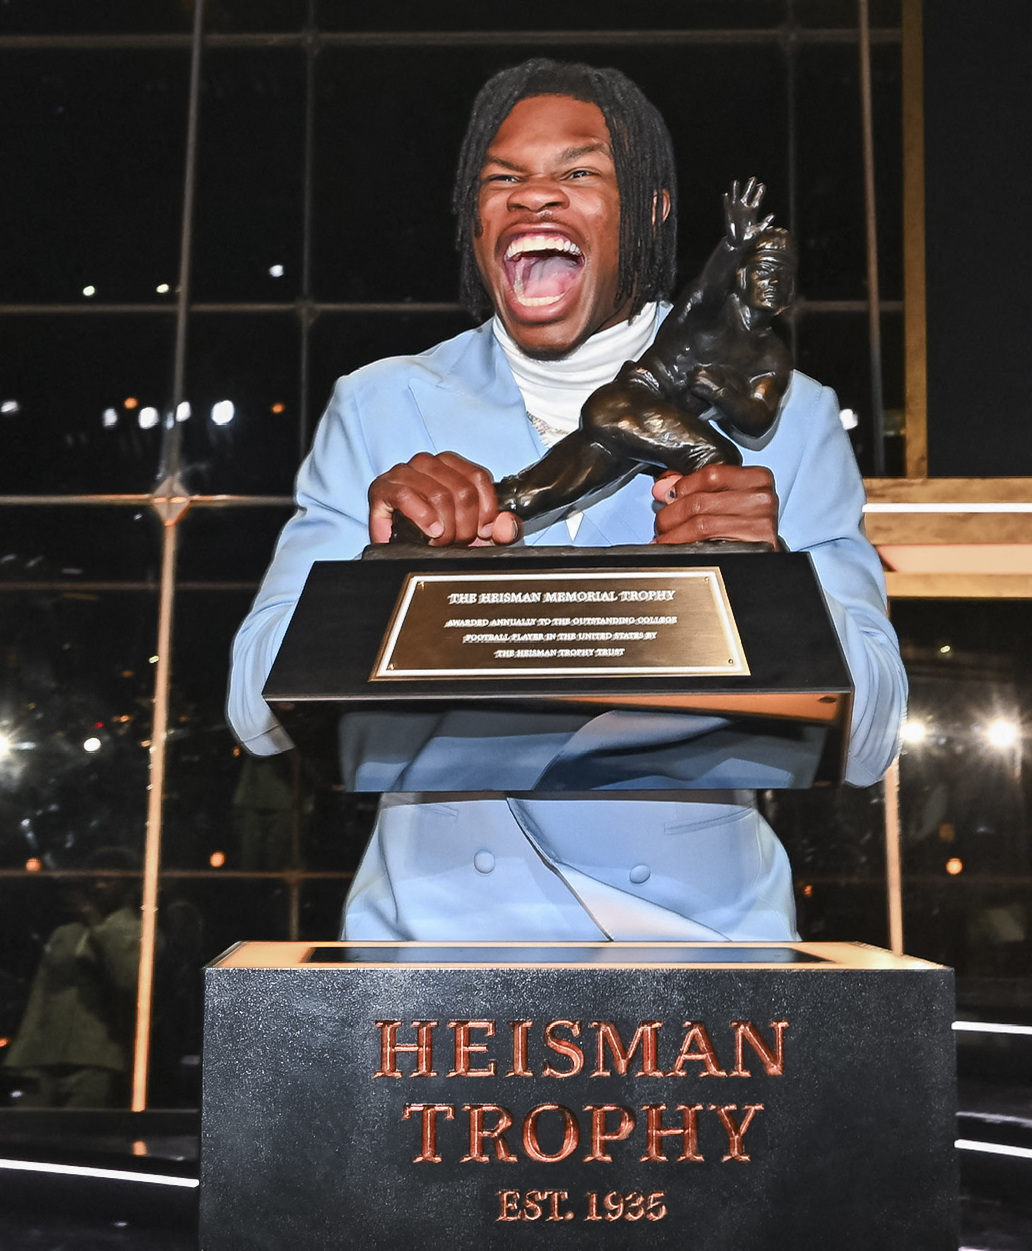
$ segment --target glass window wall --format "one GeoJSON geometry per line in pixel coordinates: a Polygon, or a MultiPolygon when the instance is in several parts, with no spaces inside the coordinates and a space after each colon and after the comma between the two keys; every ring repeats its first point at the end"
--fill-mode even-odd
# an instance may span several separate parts
{"type": "MultiPolygon", "coordinates": [[[[226,728],[223,705],[230,638],[252,598],[290,504],[292,481],[335,377],[381,356],[421,350],[469,326],[459,306],[449,198],[452,167],[473,93],[491,72],[535,53],[618,65],[639,81],[669,121],[680,160],[682,277],[696,273],[722,229],[720,197],[730,180],[756,174],[769,184],[769,208],[795,230],[802,251],[801,306],[788,330],[801,368],[837,387],[862,468],[874,465],[857,5],[775,0],[639,4],[595,6],[586,30],[582,5],[532,4],[513,16],[458,0],[432,7],[398,2],[381,11],[331,0],[221,0],[208,4],[200,68],[196,151],[187,145],[191,73],[190,6],[8,1],[0,34],[0,98],[17,125],[8,158],[16,172],[0,209],[5,237],[19,239],[0,270],[0,313],[7,350],[0,380],[0,734],[0,1025],[7,1101],[47,1098],[49,1087],[25,1072],[23,1037],[54,933],[96,946],[138,903],[144,860],[159,847],[153,1012],[147,1061],[150,1107],[196,1103],[200,966],[238,938],[330,938],[374,813],[375,797],[343,794],[336,778],[293,753],[263,762],[243,755],[226,728]],[[185,407],[172,412],[178,326],[185,407]],[[159,748],[162,804],[147,807],[159,748]],[[195,208],[183,231],[187,181],[195,177],[195,208]],[[163,621],[171,622],[169,656],[158,656],[163,621]]],[[[941,754],[934,778],[909,750],[902,767],[908,945],[933,958],[956,955],[970,976],[1016,976],[1027,920],[1012,885],[1029,871],[1013,758],[941,754]],[[963,786],[990,788],[1007,811],[989,820],[963,786]],[[955,854],[966,868],[952,877],[942,866],[955,854]]],[[[765,796],[795,861],[800,924],[806,937],[887,943],[883,789],[765,796]]],[[[870,5],[885,410],[902,411],[899,2],[870,5]]],[[[116,936],[130,962],[94,963],[96,976],[120,985],[114,1076],[89,1098],[125,1104],[133,1060],[134,934],[116,936]]],[[[920,698],[938,689],[935,657],[913,671],[920,698]]],[[[916,658],[929,646],[919,615],[901,619],[916,658]]],[[[883,446],[888,464],[902,467],[898,424],[883,446]]],[[[985,653],[974,631],[961,650],[985,653]]]]}

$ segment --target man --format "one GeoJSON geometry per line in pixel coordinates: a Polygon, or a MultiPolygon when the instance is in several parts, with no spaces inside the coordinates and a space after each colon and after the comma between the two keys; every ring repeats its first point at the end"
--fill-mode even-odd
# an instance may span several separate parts
{"type": "MultiPolygon", "coordinates": [[[[467,305],[489,298],[493,319],[419,356],[377,362],[339,381],[298,480],[298,513],[285,528],[266,579],[235,643],[229,706],[231,724],[250,751],[265,755],[291,745],[259,695],[312,561],[357,556],[366,540],[387,542],[396,511],[413,521],[433,543],[513,542],[520,528],[513,514],[499,510],[492,482],[523,467],[576,427],[585,398],[653,342],[666,310],[658,301],[672,285],[676,196],[669,135],[654,108],[618,71],[535,60],[495,76],[478,95],[461,153],[454,199],[467,305]]],[[[791,874],[784,851],[745,793],[733,728],[713,718],[617,713],[523,715],[502,726],[474,713],[392,719],[350,713],[342,725],[342,764],[349,786],[388,792],[347,903],[343,934],[352,939],[790,939],[795,935],[791,874]],[[676,798],[642,795],[642,774],[624,763],[644,751],[658,761],[654,774],[677,777],[680,760],[709,750],[715,756],[701,790],[676,798]],[[484,787],[508,794],[448,794],[450,771],[459,755],[487,762],[484,787]],[[568,781],[593,771],[606,792],[577,793],[568,781]]],[[[878,558],[859,532],[862,485],[831,393],[797,374],[771,428],[759,438],[737,435],[743,465],[716,465],[654,484],[641,474],[573,516],[526,533],[527,544],[681,543],[714,538],[764,541],[811,552],[856,686],[848,780],[874,783],[893,757],[905,685],[894,636],[886,620],[878,558]]],[[[789,775],[772,763],[762,784],[784,784],[789,775]]]]}

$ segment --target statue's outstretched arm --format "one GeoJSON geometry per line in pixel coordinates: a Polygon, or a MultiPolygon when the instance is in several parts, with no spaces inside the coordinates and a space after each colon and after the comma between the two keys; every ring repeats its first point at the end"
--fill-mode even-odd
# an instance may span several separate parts
{"type": "Polygon", "coordinates": [[[756,178],[750,178],[742,190],[737,179],[723,198],[725,215],[725,234],[714,249],[702,271],[679,295],[653,344],[641,357],[640,364],[651,370],[658,379],[664,380],[668,370],[663,364],[680,356],[687,326],[716,322],[733,285],[737,271],[752,239],[771,224],[772,216],[760,218],[759,213],[766,188],[756,178]]]}

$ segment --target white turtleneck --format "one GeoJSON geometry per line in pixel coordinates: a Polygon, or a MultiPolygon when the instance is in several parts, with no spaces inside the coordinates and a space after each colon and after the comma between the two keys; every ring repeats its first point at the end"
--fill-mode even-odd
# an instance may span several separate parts
{"type": "MultiPolygon", "coordinates": [[[[506,357],[524,401],[529,419],[546,445],[550,447],[578,427],[581,409],[588,396],[599,387],[612,380],[624,362],[637,359],[654,340],[665,311],[656,303],[649,303],[633,318],[596,333],[567,356],[556,360],[540,360],[526,356],[496,315],[493,320],[493,332],[506,357]]],[[[571,538],[575,537],[581,518],[580,512],[573,512],[566,519],[571,538]]]]}

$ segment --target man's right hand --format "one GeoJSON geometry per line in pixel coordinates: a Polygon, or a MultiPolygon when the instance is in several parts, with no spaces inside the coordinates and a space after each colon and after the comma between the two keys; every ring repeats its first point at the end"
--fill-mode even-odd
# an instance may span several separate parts
{"type": "Polygon", "coordinates": [[[394,511],[401,512],[428,536],[432,546],[467,546],[476,542],[504,545],[515,541],[520,532],[518,520],[511,512],[499,513],[493,481],[488,471],[453,452],[435,454],[419,453],[406,463],[397,465],[374,480],[369,489],[369,532],[372,543],[386,543],[390,541],[394,511]]]}

